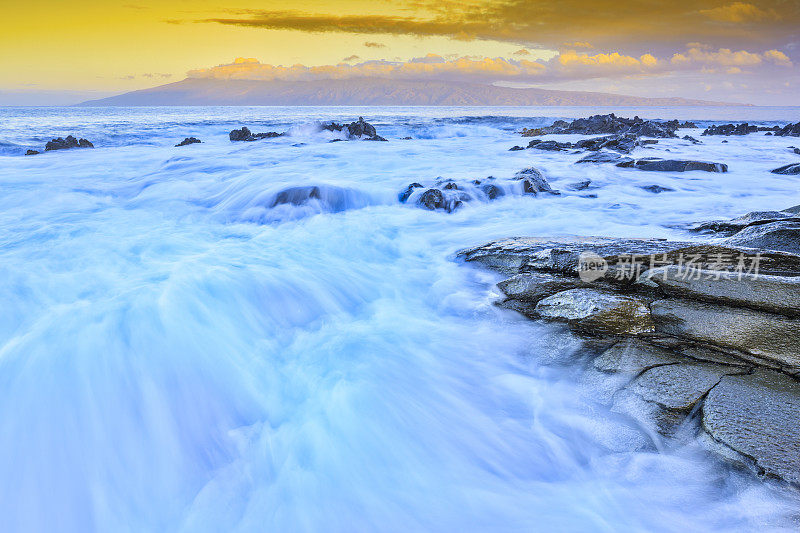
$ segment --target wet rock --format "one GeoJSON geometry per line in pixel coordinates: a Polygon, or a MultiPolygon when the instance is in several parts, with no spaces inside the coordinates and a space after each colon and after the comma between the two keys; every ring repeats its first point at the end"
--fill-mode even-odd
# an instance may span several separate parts
{"type": "Polygon", "coordinates": [[[581,163],[616,163],[632,161],[632,159],[625,157],[620,154],[611,152],[601,151],[599,152],[590,154],[576,161],[576,164],[581,163]]]}
{"type": "Polygon", "coordinates": [[[712,449],[717,450],[717,445],[721,445],[743,456],[741,462],[750,466],[759,474],[763,476],[780,478],[792,483],[800,484],[800,426],[796,422],[800,417],[800,383],[787,375],[767,370],[759,370],[750,375],[725,376],[708,394],[702,406],[702,427],[712,439],[712,449]]]}
{"type": "Polygon", "coordinates": [[[273,207],[286,204],[298,206],[306,203],[311,199],[315,199],[319,200],[321,197],[321,191],[319,186],[300,186],[298,187],[290,187],[279,192],[275,197],[270,206],[273,207]]]}
{"type": "Polygon", "coordinates": [[[640,188],[644,190],[652,193],[657,194],[664,192],[669,192],[674,191],[674,189],[653,184],[654,185],[640,186],[640,188]]]}
{"type": "Polygon", "coordinates": [[[528,148],[531,148],[548,151],[559,151],[567,149],[572,148],[572,143],[560,143],[556,141],[544,141],[536,139],[531,141],[528,146],[528,148]]]}
{"type": "Polygon", "coordinates": [[[74,136],[70,135],[65,138],[58,137],[60,138],[53,139],[46,144],[45,151],[59,150],[63,149],[80,148],[94,148],[93,144],[85,138],[77,139],[74,136]]]}
{"type": "Polygon", "coordinates": [[[699,140],[691,136],[687,135],[681,138],[690,142],[696,145],[700,144],[704,144],[699,140]]]}
{"type": "Polygon", "coordinates": [[[529,167],[518,172],[514,175],[513,179],[523,181],[523,190],[525,194],[530,194],[537,195],[540,193],[544,193],[554,195],[559,195],[560,192],[551,188],[549,184],[541,172],[537,169],[533,167],[529,167]]]}
{"type": "Polygon", "coordinates": [[[179,143],[174,146],[178,147],[194,144],[203,142],[194,137],[188,137],[179,143]]]}
{"type": "Polygon", "coordinates": [[[36,150],[28,149],[25,155],[28,156],[32,155],[36,155],[40,154],[40,152],[36,150]]]}
{"type": "Polygon", "coordinates": [[[409,185],[404,191],[399,194],[398,198],[401,203],[405,203],[412,194],[415,188],[423,188],[423,185],[415,182],[409,185]]]}
{"type": "Polygon", "coordinates": [[[592,181],[587,179],[582,181],[573,183],[566,186],[571,190],[580,191],[589,189],[592,185],[592,181]]]}
{"type": "Polygon", "coordinates": [[[677,265],[650,269],[645,275],[653,281],[668,295],[702,300],[739,307],[746,307],[781,314],[800,316],[800,276],[791,277],[729,271],[695,269],[677,265]]]}
{"type": "Polygon", "coordinates": [[[516,145],[509,149],[509,151],[520,151],[525,149],[526,148],[516,145]]]}
{"type": "Polygon", "coordinates": [[[576,331],[596,335],[636,334],[653,331],[653,325],[648,307],[645,302],[639,299],[588,288],[577,288],[558,293],[539,301],[535,309],[542,318],[565,321],[576,331]]]}
{"type": "Polygon", "coordinates": [[[551,295],[567,290],[580,287],[582,284],[578,278],[554,275],[550,274],[532,272],[517,275],[498,283],[497,286],[507,298],[535,303],[551,295]]]}
{"type": "Polygon", "coordinates": [[[788,125],[782,128],[775,132],[775,136],[792,136],[796,137],[800,136],[800,122],[796,122],[798,123],[788,125]]]}
{"type": "Polygon", "coordinates": [[[721,135],[729,136],[732,135],[745,135],[758,131],[758,127],[749,125],[748,123],[743,123],[739,124],[734,124],[712,125],[702,132],[702,136],[721,135]]]}
{"type": "Polygon", "coordinates": [[[800,220],[793,218],[779,220],[756,224],[751,224],[727,239],[726,244],[737,246],[789,252],[800,255],[800,220]]]}
{"type": "Polygon", "coordinates": [[[642,158],[642,159],[620,162],[616,166],[623,168],[634,168],[645,171],[685,172],[687,171],[700,170],[708,172],[727,172],[728,168],[727,164],[708,162],[684,160],[666,160],[658,158],[642,158]]]}
{"type": "Polygon", "coordinates": [[[529,130],[523,129],[522,136],[535,136],[549,134],[577,134],[592,135],[615,134],[630,134],[636,136],[666,138],[675,137],[675,131],[680,125],[677,120],[667,122],[647,121],[637,117],[631,118],[618,117],[614,113],[606,115],[596,115],[586,118],[580,118],[568,123],[560,120],[547,127],[529,130]]]}
{"type": "Polygon", "coordinates": [[[776,174],[791,175],[796,175],[800,174],[800,163],[795,163],[793,164],[789,164],[772,170],[771,172],[776,174]]]}
{"type": "Polygon", "coordinates": [[[790,218],[791,216],[788,212],[774,211],[765,211],[761,212],[752,212],[736,218],[728,220],[710,221],[699,223],[689,228],[690,231],[701,233],[716,233],[725,236],[730,236],[753,224],[761,224],[776,221],[782,219],[790,218]]]}
{"type": "Polygon", "coordinates": [[[444,209],[445,207],[445,202],[444,195],[441,190],[433,188],[425,191],[420,197],[417,202],[417,204],[429,210],[444,209]]]}
{"type": "Polygon", "coordinates": [[[243,127],[238,130],[236,129],[232,130],[229,134],[230,141],[235,142],[251,142],[267,138],[273,138],[282,136],[283,134],[275,132],[257,133],[252,133],[247,127],[243,127]]]}
{"type": "Polygon", "coordinates": [[[617,343],[593,360],[593,367],[603,372],[621,373],[635,376],[651,368],[658,366],[692,362],[689,358],[678,355],[668,349],[650,344],[638,338],[628,338],[617,343]]]}
{"type": "Polygon", "coordinates": [[[779,315],[743,308],[734,308],[696,301],[679,299],[667,299],[653,302],[650,306],[657,333],[687,338],[712,345],[731,348],[764,359],[774,361],[788,368],[800,370],[800,320],[789,318],[779,315]]]}
{"type": "Polygon", "coordinates": [[[320,125],[323,130],[341,132],[346,130],[348,139],[357,139],[373,141],[386,141],[388,140],[378,135],[374,126],[364,121],[363,117],[359,117],[358,121],[345,125],[334,122],[327,122],[320,125]]]}
{"type": "Polygon", "coordinates": [[[506,195],[505,194],[504,190],[500,187],[496,185],[492,184],[484,184],[480,187],[482,191],[490,201],[506,195]]]}

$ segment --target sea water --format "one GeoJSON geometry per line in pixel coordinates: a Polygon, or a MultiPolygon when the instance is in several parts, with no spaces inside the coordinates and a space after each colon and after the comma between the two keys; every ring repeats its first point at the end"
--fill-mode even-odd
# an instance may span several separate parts
{"type": "MultiPolygon", "coordinates": [[[[0,514],[3,531],[581,531],[794,530],[800,505],[796,492],[725,466],[691,440],[666,442],[593,401],[569,357],[577,346],[558,326],[531,322],[494,306],[498,276],[454,261],[457,250],[508,236],[592,235],[691,239],[684,224],[800,204],[797,177],[771,174],[770,169],[800,160],[788,147],[799,140],[755,134],[738,138],[702,137],[702,146],[671,138],[635,155],[709,160],[729,164],[729,173],[650,173],[604,165],[574,165],[580,154],[507,150],[526,141],[515,132],[563,118],[615,111],[622,116],[719,122],[745,120],[766,126],[800,120],[798,108],[260,108],[0,108],[0,514]],[[454,213],[432,212],[398,202],[398,193],[412,182],[506,178],[531,165],[540,169],[561,197],[506,196],[492,202],[470,202],[454,213]],[[319,120],[352,121],[362,115],[390,142],[331,142],[338,134],[318,131],[319,120]],[[339,192],[333,201],[271,207],[279,190],[311,184],[339,192]],[[66,134],[89,138],[97,147],[23,157],[25,150],[66,134]],[[238,126],[290,135],[252,143],[230,143],[227,133],[238,126]],[[597,198],[568,190],[568,184],[591,179],[597,198]],[[654,183],[674,190],[656,195],[640,188],[654,183]],[[199,137],[203,144],[173,147],[186,136],[199,137]]],[[[680,131],[700,138],[701,128],[680,131]]]]}

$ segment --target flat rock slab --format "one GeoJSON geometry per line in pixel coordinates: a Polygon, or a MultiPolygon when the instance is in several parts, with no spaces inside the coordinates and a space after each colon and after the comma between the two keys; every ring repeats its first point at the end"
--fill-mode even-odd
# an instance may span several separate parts
{"type": "Polygon", "coordinates": [[[679,299],[667,299],[653,302],[650,307],[657,332],[686,338],[710,344],[734,349],[764,359],[774,361],[792,371],[800,370],[800,320],[754,310],[721,306],[703,302],[679,299]]]}
{"type": "Polygon", "coordinates": [[[726,240],[729,245],[789,252],[795,254],[800,254],[800,221],[796,217],[791,219],[779,220],[767,223],[748,226],[726,240]]]}
{"type": "Polygon", "coordinates": [[[639,299],[587,288],[577,288],[557,293],[540,301],[535,309],[542,318],[566,321],[572,329],[595,335],[637,334],[654,331],[654,327],[647,304],[639,299]]]}
{"type": "Polygon", "coordinates": [[[800,382],[784,374],[760,369],[751,375],[725,376],[709,393],[702,407],[702,423],[705,430],[714,440],[751,459],[757,468],[766,475],[778,477],[795,484],[800,483],[800,388],[800,382]]]}
{"type": "Polygon", "coordinates": [[[720,380],[724,376],[743,372],[741,368],[700,362],[684,364],[662,365],[648,369],[631,383],[628,388],[643,399],[657,404],[667,409],[688,413],[706,393],[714,387],[720,380]]]}
{"type": "Polygon", "coordinates": [[[497,284],[498,288],[509,298],[523,301],[536,303],[544,298],[559,292],[579,287],[581,283],[579,278],[554,275],[543,273],[530,272],[516,275],[497,284]]]}
{"type": "Polygon", "coordinates": [[[668,294],[721,303],[729,305],[747,307],[796,316],[800,314],[800,277],[777,276],[758,274],[749,274],[688,268],[674,265],[652,269],[647,272],[647,277],[659,285],[662,290],[668,294]]]}
{"type": "Polygon", "coordinates": [[[637,375],[653,367],[693,362],[689,358],[678,355],[668,349],[650,344],[638,339],[627,339],[619,342],[594,359],[593,366],[598,370],[605,372],[620,373],[637,375]]]}

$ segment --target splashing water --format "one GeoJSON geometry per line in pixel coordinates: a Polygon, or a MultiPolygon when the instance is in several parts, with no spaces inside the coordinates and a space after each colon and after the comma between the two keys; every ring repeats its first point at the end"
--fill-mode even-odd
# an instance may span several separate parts
{"type": "MultiPolygon", "coordinates": [[[[543,114],[586,115],[598,110],[493,109],[486,118],[473,109],[5,109],[0,124],[0,298],[0,513],[5,531],[532,531],[654,531],[779,529],[796,527],[798,500],[793,492],[732,470],[693,445],[662,442],[624,418],[596,405],[580,384],[576,341],[556,326],[532,323],[493,306],[495,276],[453,262],[456,250],[506,236],[567,234],[683,238],[674,224],[788,207],[796,197],[796,178],[767,173],[784,154],[786,139],[752,136],[727,143],[711,137],[699,148],[679,140],[664,140],[646,154],[698,157],[730,164],[730,174],[652,174],[599,165],[572,165],[579,155],[506,151],[520,140],[515,129],[551,122],[543,114]],[[599,186],[595,199],[567,192],[558,198],[507,197],[469,204],[449,215],[398,203],[396,194],[414,180],[506,178],[532,164],[542,170],[556,189],[587,178],[599,186]],[[319,119],[351,120],[361,114],[391,142],[335,142],[302,126],[319,119]],[[98,148],[20,157],[18,152],[69,132],[91,139],[98,148]],[[243,124],[257,131],[293,129],[288,137],[249,143],[229,143],[226,132],[243,124]],[[656,183],[676,190],[656,197],[639,187],[656,183]],[[174,149],[172,145],[191,134],[204,143],[174,149]]],[[[620,114],[701,120],[719,118],[720,109],[615,110],[620,114]]],[[[727,109],[728,119],[751,118],[749,109],[727,109]]],[[[763,121],[788,119],[772,108],[763,121]]]]}

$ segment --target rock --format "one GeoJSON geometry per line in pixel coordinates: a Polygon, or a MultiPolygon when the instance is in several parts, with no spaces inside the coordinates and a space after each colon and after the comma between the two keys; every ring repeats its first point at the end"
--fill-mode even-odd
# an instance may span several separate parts
{"type": "Polygon", "coordinates": [[[194,137],[188,137],[179,143],[174,146],[178,147],[194,144],[203,142],[194,137]]]}
{"type": "Polygon", "coordinates": [[[800,155],[800,148],[793,147],[793,153],[800,155]]]}
{"type": "Polygon", "coordinates": [[[796,163],[792,164],[789,164],[772,170],[771,173],[787,175],[796,175],[800,174],[800,163],[796,163]]]}
{"type": "Polygon", "coordinates": [[[695,145],[702,144],[703,144],[702,141],[700,141],[692,136],[686,135],[685,136],[681,138],[690,142],[695,145]]]}
{"type": "Polygon", "coordinates": [[[40,152],[35,150],[29,149],[28,148],[25,155],[28,156],[32,155],[36,155],[40,154],[40,152]]]}
{"type": "Polygon", "coordinates": [[[533,167],[529,167],[518,172],[514,175],[513,179],[518,180],[522,180],[523,184],[523,190],[525,194],[530,194],[537,195],[540,193],[545,193],[553,195],[559,195],[560,192],[552,189],[542,173],[537,169],[533,167]]]}
{"type": "Polygon", "coordinates": [[[732,135],[745,135],[758,131],[758,127],[749,125],[748,123],[735,124],[713,125],[707,128],[702,134],[703,136],[718,135],[723,135],[727,136],[732,135]]]}
{"type": "Polygon", "coordinates": [[[576,161],[576,164],[581,163],[615,163],[632,161],[632,159],[623,156],[617,153],[602,151],[590,154],[576,161]]]}
{"type": "Polygon", "coordinates": [[[795,218],[772,221],[747,226],[725,241],[729,245],[764,249],[789,252],[795,254],[800,254],[800,221],[795,218]]]}
{"type": "Polygon", "coordinates": [[[525,149],[525,148],[521,146],[516,145],[509,149],[509,151],[520,151],[525,149]]]}
{"type": "Polygon", "coordinates": [[[775,136],[792,136],[796,137],[800,136],[800,122],[796,122],[798,123],[788,125],[782,128],[775,132],[775,136]]]}
{"type": "Polygon", "coordinates": [[[238,142],[242,141],[247,142],[251,142],[267,138],[273,138],[282,136],[283,134],[275,132],[257,133],[252,133],[247,127],[243,127],[238,130],[235,129],[230,132],[229,137],[230,141],[234,142],[238,142]]]}
{"type": "Polygon", "coordinates": [[[689,228],[689,231],[704,233],[716,233],[725,236],[730,236],[751,225],[766,223],[782,219],[790,218],[792,216],[788,212],[774,211],[764,211],[762,212],[752,212],[742,216],[726,221],[710,221],[699,223],[689,228]]]}
{"type": "Polygon", "coordinates": [[[288,204],[297,206],[305,204],[308,200],[313,199],[319,200],[321,197],[321,191],[319,186],[300,186],[298,187],[290,187],[279,192],[269,207],[274,207],[278,205],[288,204]]]}
{"type": "Polygon", "coordinates": [[[567,185],[567,189],[568,188],[575,191],[581,191],[586,190],[590,188],[592,183],[589,179],[567,185]]]}
{"type": "Polygon", "coordinates": [[[489,200],[493,200],[505,195],[504,190],[500,187],[496,185],[492,184],[485,184],[481,186],[482,193],[483,192],[489,200]]]}
{"type": "Polygon", "coordinates": [[[386,139],[378,135],[374,126],[364,121],[363,117],[359,117],[358,121],[353,122],[347,125],[339,124],[335,122],[327,122],[320,125],[322,130],[342,132],[341,131],[347,130],[347,139],[359,139],[373,141],[387,141],[386,139]]]}
{"type": "Polygon", "coordinates": [[[638,187],[644,190],[652,193],[657,194],[664,192],[669,192],[674,191],[674,189],[657,185],[653,185],[643,186],[638,187]]]}
{"type": "Polygon", "coordinates": [[[535,309],[542,318],[565,321],[576,331],[597,335],[635,334],[653,331],[653,325],[648,307],[645,302],[639,299],[587,288],[577,288],[558,293],[539,301],[535,309]]]}
{"type": "Polygon", "coordinates": [[[65,138],[60,138],[53,139],[46,144],[45,151],[76,148],[94,148],[93,144],[85,138],[77,139],[74,136],[70,135],[65,138]]]}
{"type": "Polygon", "coordinates": [[[404,191],[399,194],[398,198],[401,203],[405,203],[411,195],[415,188],[422,188],[423,185],[415,182],[409,185],[404,191]]]}
{"type": "Polygon", "coordinates": [[[596,115],[586,118],[580,118],[568,123],[560,120],[555,122],[549,127],[533,129],[523,129],[521,133],[525,136],[534,136],[550,134],[576,134],[591,135],[614,134],[629,134],[637,136],[667,138],[675,137],[675,131],[680,125],[677,120],[668,122],[646,121],[637,116],[632,119],[619,117],[613,114],[605,115],[596,115]]]}
{"type": "Polygon", "coordinates": [[[498,287],[508,298],[523,301],[536,303],[544,298],[563,291],[581,286],[581,281],[577,278],[541,273],[526,273],[517,275],[496,284],[498,287]]]}
{"type": "Polygon", "coordinates": [[[572,143],[560,143],[556,141],[549,141],[533,140],[529,143],[528,148],[533,148],[541,150],[552,151],[559,151],[567,149],[572,147],[572,143]]]}
{"type": "Polygon", "coordinates": [[[728,307],[702,302],[679,299],[667,299],[653,302],[650,307],[658,333],[687,338],[709,344],[737,350],[764,359],[774,361],[788,368],[800,370],[800,321],[779,315],[749,309],[728,307]]]}
{"type": "Polygon", "coordinates": [[[617,343],[593,360],[593,367],[603,372],[621,373],[633,375],[637,375],[644,371],[657,366],[692,362],[689,358],[680,356],[668,349],[647,343],[637,338],[628,338],[617,343]]]}
{"type": "Polygon", "coordinates": [[[794,316],[800,316],[800,276],[791,277],[708,270],[689,268],[677,265],[650,269],[646,275],[657,284],[667,295],[703,300],[738,307],[745,307],[794,316]]]}
{"type": "Polygon", "coordinates": [[[635,168],[640,170],[649,171],[683,172],[696,170],[700,170],[710,172],[727,172],[728,168],[727,164],[700,161],[678,160],[666,160],[658,158],[642,158],[642,159],[619,162],[616,166],[623,168],[635,168]]]}
{"type": "Polygon", "coordinates": [[[420,197],[417,202],[417,204],[430,210],[443,209],[445,208],[445,203],[444,196],[441,190],[433,188],[425,191],[420,197]]]}
{"type": "Polygon", "coordinates": [[[715,443],[720,444],[744,456],[743,463],[751,465],[762,476],[781,478],[791,483],[800,484],[800,426],[796,423],[800,418],[800,382],[781,373],[765,370],[759,370],[751,375],[724,376],[708,394],[702,406],[702,426],[715,443]]]}

